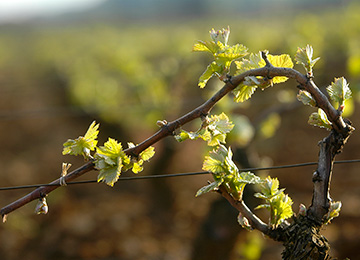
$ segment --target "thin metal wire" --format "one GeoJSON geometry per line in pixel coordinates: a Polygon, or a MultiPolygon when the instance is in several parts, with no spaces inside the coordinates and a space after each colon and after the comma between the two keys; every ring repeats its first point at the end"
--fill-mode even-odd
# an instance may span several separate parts
{"type": "MultiPolygon", "coordinates": [[[[150,175],[146,176],[126,177],[122,177],[117,180],[119,181],[143,180],[146,179],[155,179],[164,178],[177,177],[192,176],[210,174],[210,172],[206,171],[202,171],[198,172],[180,173],[172,174],[150,175]]],[[[239,169],[240,172],[247,171],[253,171],[270,170],[281,169],[301,167],[317,165],[317,162],[306,162],[308,163],[303,163],[287,165],[273,166],[267,167],[249,168],[239,169]]],[[[0,191],[9,190],[23,189],[32,188],[36,188],[44,186],[60,186],[60,184],[35,184],[31,185],[27,185],[8,187],[0,187],[0,191]]],[[[67,185],[83,184],[96,183],[99,181],[95,180],[86,180],[84,181],[68,182],[67,185]]],[[[360,159],[355,159],[353,160],[347,160],[335,161],[334,164],[356,163],[360,162],[360,159]]]]}

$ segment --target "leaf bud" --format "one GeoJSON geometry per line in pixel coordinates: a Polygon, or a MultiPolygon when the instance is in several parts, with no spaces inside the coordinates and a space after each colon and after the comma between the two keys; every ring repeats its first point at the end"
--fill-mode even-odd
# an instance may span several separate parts
{"type": "Polygon", "coordinates": [[[39,200],[39,201],[36,206],[35,209],[35,213],[38,214],[47,214],[48,212],[48,207],[45,197],[40,199],[39,200]]]}
{"type": "Polygon", "coordinates": [[[253,229],[250,224],[247,218],[243,216],[242,215],[240,212],[237,219],[239,224],[244,228],[250,231],[253,230],[253,229]]]}
{"type": "Polygon", "coordinates": [[[163,127],[167,125],[169,123],[165,120],[159,120],[155,123],[160,127],[163,127]]]}
{"type": "Polygon", "coordinates": [[[222,44],[227,45],[228,39],[229,38],[230,30],[229,25],[227,29],[222,28],[224,29],[216,31],[215,32],[214,28],[209,32],[210,34],[211,39],[216,43],[219,42],[224,43],[222,44]]]}
{"type": "Polygon", "coordinates": [[[307,210],[305,205],[304,204],[300,204],[299,207],[299,213],[298,214],[302,216],[306,216],[306,214],[307,210]]]}

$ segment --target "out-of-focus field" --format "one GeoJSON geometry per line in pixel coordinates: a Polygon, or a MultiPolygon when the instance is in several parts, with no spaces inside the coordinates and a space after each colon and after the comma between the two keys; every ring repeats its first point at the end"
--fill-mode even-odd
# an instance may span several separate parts
{"type": "MultiPolygon", "coordinates": [[[[360,5],[355,1],[336,5],[318,7],[314,9],[263,10],[240,15],[217,14],[213,16],[152,20],[111,19],[107,20],[56,21],[0,26],[0,174],[1,186],[12,186],[50,182],[60,176],[62,162],[71,162],[74,169],[83,163],[82,158],[62,157],[62,145],[66,140],[83,134],[94,119],[100,123],[100,144],[110,136],[124,143],[130,142],[139,143],[157,130],[156,121],[164,119],[171,121],[198,106],[221,86],[213,79],[205,91],[197,88],[197,80],[210,60],[208,56],[190,52],[196,40],[207,40],[209,29],[231,26],[230,43],[242,43],[252,52],[267,49],[273,54],[289,53],[293,58],[297,49],[308,44],[313,45],[315,57],[322,57],[314,69],[316,84],[323,89],[336,77],[345,76],[353,92],[353,100],[347,104],[348,115],[356,129],[360,129],[359,113],[360,89],[360,5]]],[[[122,259],[126,260],[159,259],[191,259],[195,239],[212,203],[220,198],[218,194],[210,194],[195,198],[195,192],[212,177],[203,175],[159,180],[119,181],[112,189],[104,184],[73,185],[59,188],[48,196],[49,214],[37,216],[33,213],[36,201],[10,214],[7,223],[0,225],[0,255],[6,260],[25,259],[122,259]]],[[[326,131],[309,126],[306,121],[313,110],[296,103],[296,82],[289,81],[284,84],[256,93],[251,101],[240,104],[232,103],[230,97],[220,102],[213,112],[226,111],[232,119],[243,120],[245,115],[256,129],[248,131],[256,137],[250,142],[246,137],[232,136],[229,142],[233,149],[246,147],[257,166],[280,165],[316,161],[318,152],[317,142],[327,135],[326,131]]],[[[359,259],[360,191],[359,164],[343,164],[335,166],[331,189],[333,200],[342,200],[343,206],[340,216],[323,231],[332,246],[333,254],[340,259],[346,258],[359,259]]],[[[145,165],[144,175],[200,171],[206,147],[201,141],[187,141],[181,144],[169,138],[157,144],[155,158],[145,165]]],[[[310,205],[312,189],[311,177],[315,167],[307,167],[258,173],[278,177],[282,186],[293,199],[295,213],[300,203],[310,205]]],[[[240,236],[230,259],[280,259],[281,245],[264,238],[256,232],[246,233],[237,226],[240,236]]],[[[338,159],[359,159],[360,136],[356,130],[338,159]]],[[[3,207],[32,190],[1,191],[0,202],[3,207]]],[[[91,172],[80,179],[96,179],[97,172],[91,172]]],[[[199,121],[187,126],[187,130],[195,130],[200,125],[199,121]]],[[[219,238],[223,235],[219,226],[219,238]]]]}

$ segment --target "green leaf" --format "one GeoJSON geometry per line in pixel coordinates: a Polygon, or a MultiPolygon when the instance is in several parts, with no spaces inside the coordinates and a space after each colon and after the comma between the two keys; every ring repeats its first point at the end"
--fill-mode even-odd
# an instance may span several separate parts
{"type": "MultiPolygon", "coordinates": [[[[225,143],[226,135],[228,133],[232,130],[234,126],[225,113],[223,113],[219,115],[212,115],[208,118],[207,125],[207,129],[210,134],[210,138],[208,140],[208,144],[209,146],[213,146],[218,145],[222,143],[225,143]]],[[[205,138],[202,139],[206,140],[205,138]]]]}
{"type": "Polygon", "coordinates": [[[95,168],[99,170],[100,172],[98,176],[98,182],[103,181],[109,186],[113,186],[118,179],[120,175],[122,169],[124,165],[129,165],[130,159],[123,151],[121,143],[118,143],[115,139],[109,138],[107,142],[102,146],[98,147],[95,156],[95,168]]]}
{"type": "Polygon", "coordinates": [[[237,44],[226,48],[221,52],[216,55],[215,58],[217,64],[222,65],[226,68],[228,69],[230,67],[231,63],[231,62],[244,56],[247,55],[247,49],[244,45],[240,44],[237,44]]]}
{"type": "Polygon", "coordinates": [[[210,152],[208,156],[205,156],[205,160],[204,160],[202,169],[205,171],[208,171],[215,174],[221,174],[225,172],[226,171],[224,162],[224,158],[214,151],[212,152],[210,152]]]}
{"type": "Polygon", "coordinates": [[[236,61],[234,62],[236,65],[237,70],[235,74],[236,75],[238,75],[246,71],[253,69],[260,68],[260,63],[262,60],[261,54],[259,51],[257,54],[251,53],[249,57],[249,59],[244,59],[241,61],[236,61]]]}
{"type": "Polygon", "coordinates": [[[292,217],[293,213],[292,207],[293,201],[287,194],[281,193],[280,194],[274,197],[270,202],[271,213],[272,217],[270,223],[276,227],[280,224],[285,220],[291,217],[292,217]]]}
{"type": "Polygon", "coordinates": [[[138,161],[133,163],[132,169],[133,173],[137,174],[138,173],[142,171],[143,169],[143,165],[142,167],[143,161],[144,160],[140,160],[138,161]]]}
{"type": "Polygon", "coordinates": [[[312,58],[313,54],[313,50],[312,46],[308,45],[304,48],[298,48],[298,49],[295,56],[296,63],[299,64],[303,65],[306,71],[312,75],[312,70],[315,64],[320,58],[320,57],[314,59],[312,58]]]}
{"type": "Polygon", "coordinates": [[[293,203],[291,198],[286,194],[284,194],[284,189],[279,189],[279,182],[277,178],[267,177],[261,185],[261,193],[255,193],[255,197],[266,200],[266,204],[262,204],[256,207],[256,209],[264,208],[270,210],[270,222],[275,228],[285,220],[293,215],[292,207],[291,207],[293,203]]]}
{"type": "MultiPolygon", "coordinates": [[[[143,170],[143,166],[144,161],[147,161],[152,158],[155,153],[154,149],[155,148],[151,146],[141,152],[137,158],[131,158],[131,160],[127,161],[125,165],[124,166],[125,170],[132,168],[132,172],[136,174],[142,171],[143,170]]],[[[131,143],[133,142],[128,142],[128,147],[131,148],[135,147],[135,144],[131,143]]]]}
{"type": "MultiPolygon", "coordinates": [[[[291,55],[286,54],[278,55],[274,55],[268,54],[267,57],[269,61],[274,67],[293,68],[294,65],[290,56],[291,55]]],[[[272,78],[272,82],[275,83],[273,84],[280,83],[287,81],[288,78],[286,77],[280,76],[272,78]]],[[[259,64],[262,67],[266,65],[265,61],[262,59],[259,64]]]]}
{"type": "Polygon", "coordinates": [[[221,50],[222,45],[220,45],[216,43],[213,41],[199,41],[195,44],[194,45],[192,50],[195,52],[208,52],[212,54],[214,54],[221,50]]]}
{"type": "Polygon", "coordinates": [[[197,197],[204,194],[209,192],[212,191],[216,190],[223,182],[223,180],[221,179],[219,179],[205,186],[198,190],[195,196],[197,197]]]}
{"type": "Polygon", "coordinates": [[[323,110],[319,108],[317,112],[312,113],[309,118],[308,123],[311,125],[317,126],[321,128],[326,128],[324,129],[331,130],[332,128],[331,123],[328,119],[325,112],[323,110]]]}
{"type": "Polygon", "coordinates": [[[209,146],[215,146],[225,142],[226,134],[230,132],[234,126],[225,113],[218,115],[212,115],[206,118],[206,120],[198,131],[194,132],[190,132],[183,130],[177,135],[175,137],[178,142],[181,142],[187,139],[195,140],[201,137],[205,141],[207,141],[209,146]]]}
{"type": "Polygon", "coordinates": [[[63,145],[63,150],[62,154],[65,155],[69,154],[72,155],[82,155],[86,158],[90,158],[90,151],[96,150],[95,149],[98,141],[96,140],[99,132],[98,130],[99,126],[99,124],[97,124],[97,126],[95,121],[93,121],[84,136],[85,137],[81,136],[74,140],[72,139],[68,139],[63,145]]]}
{"type": "Polygon", "coordinates": [[[90,150],[94,150],[96,146],[97,142],[96,140],[98,136],[99,130],[98,132],[99,124],[96,125],[96,123],[94,120],[91,125],[89,127],[86,133],[85,134],[84,139],[88,142],[90,147],[89,148],[90,150]]]}
{"type": "Polygon", "coordinates": [[[214,75],[215,75],[219,76],[223,74],[224,68],[223,68],[220,66],[214,61],[210,64],[209,64],[203,74],[200,76],[198,85],[200,88],[204,88],[209,79],[214,75]]]}
{"type": "Polygon", "coordinates": [[[140,153],[139,158],[143,160],[143,161],[147,161],[151,159],[154,155],[155,154],[154,147],[151,146],[149,147],[140,153]]]}
{"type": "Polygon", "coordinates": [[[216,175],[219,174],[234,173],[238,170],[237,169],[236,165],[233,163],[232,158],[232,152],[230,148],[228,149],[223,145],[219,145],[217,149],[210,152],[208,156],[205,156],[205,158],[202,169],[213,173],[216,175]]]}
{"type": "Polygon", "coordinates": [[[268,200],[279,194],[279,193],[283,191],[278,189],[279,187],[279,182],[277,178],[272,178],[269,176],[262,182],[261,187],[261,193],[257,193],[256,192],[255,197],[263,199],[268,200]]]}
{"type": "Polygon", "coordinates": [[[243,102],[249,99],[254,93],[257,88],[257,86],[249,86],[241,84],[233,90],[233,92],[235,96],[234,98],[235,102],[243,102]]]}
{"type": "Polygon", "coordinates": [[[297,99],[303,103],[304,105],[308,105],[314,107],[316,107],[316,102],[313,98],[309,92],[302,90],[300,90],[297,96],[297,99]]]}
{"type": "Polygon", "coordinates": [[[238,194],[238,199],[242,198],[243,191],[246,185],[249,184],[258,184],[263,182],[260,177],[256,176],[254,173],[250,172],[242,172],[240,173],[236,172],[232,181],[236,190],[238,194]]]}
{"type": "Polygon", "coordinates": [[[332,82],[330,86],[327,87],[327,91],[332,101],[337,102],[341,105],[344,105],[344,102],[349,99],[351,98],[351,91],[349,87],[349,85],[344,77],[340,77],[342,78],[335,78],[334,82],[332,82]]]}
{"type": "Polygon", "coordinates": [[[226,135],[224,134],[218,134],[216,135],[212,135],[210,139],[209,139],[207,144],[210,146],[216,146],[220,144],[221,143],[225,143],[226,137],[226,135]]]}
{"type": "Polygon", "coordinates": [[[98,182],[104,181],[103,182],[112,187],[114,186],[115,182],[119,179],[121,171],[121,167],[118,166],[120,165],[118,165],[111,167],[107,167],[100,170],[100,172],[98,176],[98,182]]]}

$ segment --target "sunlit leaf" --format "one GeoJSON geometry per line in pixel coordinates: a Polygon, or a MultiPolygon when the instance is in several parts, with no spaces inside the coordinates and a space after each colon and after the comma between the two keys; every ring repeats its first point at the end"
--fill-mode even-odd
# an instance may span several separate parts
{"type": "Polygon", "coordinates": [[[215,181],[203,187],[197,191],[196,196],[197,197],[204,194],[209,192],[212,191],[216,190],[222,183],[224,181],[221,179],[217,180],[215,180],[215,181]]]}
{"type": "Polygon", "coordinates": [[[309,92],[302,90],[300,90],[297,96],[297,99],[303,103],[304,105],[308,105],[314,107],[316,107],[316,102],[313,98],[309,92]]]}
{"type": "Polygon", "coordinates": [[[138,161],[133,163],[132,168],[133,173],[137,174],[138,173],[142,171],[143,169],[143,165],[142,167],[143,161],[144,160],[140,160],[138,161]]]}
{"type": "MultiPolygon", "coordinates": [[[[294,65],[290,56],[291,55],[286,54],[278,55],[274,55],[268,54],[267,57],[269,61],[274,67],[293,68],[294,65]]],[[[278,76],[272,79],[273,84],[277,83],[281,83],[287,81],[288,77],[278,76]]],[[[259,64],[262,67],[266,65],[265,61],[262,59],[259,64]]]]}
{"type": "Polygon", "coordinates": [[[341,105],[343,105],[345,101],[351,98],[351,89],[350,91],[349,85],[344,77],[340,77],[342,78],[335,78],[334,82],[332,82],[330,86],[327,87],[327,91],[332,101],[337,102],[341,105]]]}
{"type": "Polygon", "coordinates": [[[222,75],[224,69],[215,62],[215,61],[210,64],[209,64],[203,74],[200,76],[198,85],[200,88],[204,88],[206,85],[206,84],[211,77],[215,75],[222,75]]]}
{"type": "Polygon", "coordinates": [[[213,152],[206,156],[205,155],[205,160],[204,160],[202,169],[205,171],[207,171],[211,172],[215,174],[224,173],[225,171],[223,160],[219,160],[220,158],[213,152]]]}
{"type": "Polygon", "coordinates": [[[218,52],[221,48],[221,45],[217,44],[213,41],[199,41],[195,44],[194,45],[192,50],[196,52],[208,52],[212,54],[214,54],[218,52]]]}
{"type": "Polygon", "coordinates": [[[216,130],[222,133],[227,133],[231,131],[233,127],[234,126],[225,113],[221,113],[220,115],[211,115],[209,121],[209,125],[210,125],[209,129],[213,131],[216,130]]]}
{"type": "Polygon", "coordinates": [[[115,139],[109,138],[107,142],[102,146],[98,147],[95,156],[95,168],[99,170],[100,172],[98,176],[98,182],[103,181],[110,186],[113,186],[118,179],[120,175],[122,169],[124,165],[128,165],[130,163],[130,159],[123,151],[121,143],[118,143],[115,139]]]}
{"type": "Polygon", "coordinates": [[[241,84],[233,90],[233,92],[235,96],[234,98],[235,102],[243,102],[249,99],[254,93],[257,88],[257,86],[249,86],[241,84]]]}
{"type": "Polygon", "coordinates": [[[224,51],[217,54],[215,59],[217,63],[223,65],[227,68],[229,68],[231,63],[231,62],[244,56],[247,55],[247,49],[244,45],[240,44],[238,44],[225,48],[225,50],[224,51]]]}
{"type": "Polygon", "coordinates": [[[292,217],[293,213],[292,207],[293,201],[287,194],[281,193],[280,194],[271,199],[270,203],[272,219],[271,217],[271,224],[275,226],[275,227],[282,223],[285,220],[291,217],[292,217]]]}
{"type": "Polygon", "coordinates": [[[331,130],[332,128],[331,123],[328,119],[325,112],[323,110],[319,108],[317,112],[312,113],[309,118],[308,123],[311,125],[317,126],[321,128],[326,128],[324,129],[331,130]]]}
{"type": "Polygon", "coordinates": [[[270,199],[278,194],[284,190],[278,190],[279,186],[279,182],[277,178],[272,178],[269,176],[268,176],[261,185],[261,193],[256,193],[255,196],[259,198],[266,199],[270,199]]]}
{"type": "Polygon", "coordinates": [[[82,155],[86,158],[90,157],[90,151],[96,150],[95,149],[98,141],[96,140],[99,132],[98,130],[99,126],[99,124],[97,124],[97,126],[95,121],[93,121],[84,136],[80,136],[76,139],[75,140],[71,139],[68,139],[63,145],[63,150],[62,154],[65,155],[69,154],[72,155],[82,155]]]}
{"type": "Polygon", "coordinates": [[[260,63],[262,59],[261,54],[260,52],[255,54],[253,53],[250,54],[249,59],[243,59],[240,61],[235,61],[236,66],[237,70],[235,74],[237,75],[246,71],[253,69],[260,68],[260,63]]]}
{"type": "Polygon", "coordinates": [[[144,161],[147,161],[153,157],[155,153],[154,147],[151,146],[149,147],[140,153],[139,158],[140,158],[144,161]]]}
{"type": "Polygon", "coordinates": [[[261,192],[255,194],[255,197],[265,200],[266,203],[260,205],[255,208],[258,209],[264,208],[270,210],[270,222],[272,226],[276,227],[280,224],[285,220],[293,215],[292,206],[293,202],[291,198],[286,194],[284,194],[284,189],[279,189],[279,182],[277,178],[268,177],[260,184],[261,192]]]}
{"type": "Polygon", "coordinates": [[[308,45],[304,48],[298,48],[298,49],[295,56],[296,63],[299,64],[303,65],[303,66],[308,73],[312,74],[312,69],[315,64],[320,58],[320,57],[314,59],[312,58],[313,54],[313,50],[312,46],[308,45]]]}
{"type": "Polygon", "coordinates": [[[109,166],[100,170],[100,172],[98,176],[98,182],[104,181],[103,182],[112,187],[114,186],[115,182],[119,179],[121,171],[121,164],[117,164],[117,165],[111,167],[109,166]]]}

